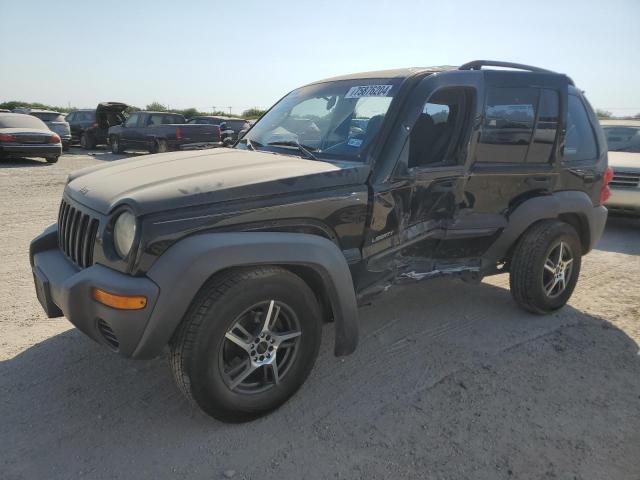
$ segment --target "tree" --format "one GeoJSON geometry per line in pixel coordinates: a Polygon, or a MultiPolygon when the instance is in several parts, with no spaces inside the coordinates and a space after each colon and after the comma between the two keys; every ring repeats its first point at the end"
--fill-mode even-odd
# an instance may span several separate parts
{"type": "Polygon", "coordinates": [[[186,109],[180,110],[175,110],[176,113],[182,114],[186,119],[201,115],[201,113],[195,108],[191,107],[186,109]]]}
{"type": "Polygon", "coordinates": [[[155,101],[146,106],[146,110],[151,111],[158,111],[163,112],[167,111],[167,107],[162,104],[156,101],[155,101]]]}
{"type": "Polygon", "coordinates": [[[16,108],[24,108],[39,109],[50,110],[60,112],[67,112],[77,109],[74,107],[67,107],[55,106],[44,104],[37,102],[28,102],[22,101],[12,100],[6,102],[0,103],[0,108],[5,109],[12,110],[16,108]]]}
{"type": "Polygon", "coordinates": [[[248,119],[253,119],[257,118],[261,116],[265,113],[265,110],[262,110],[256,107],[245,110],[245,111],[242,112],[242,117],[248,119]]]}
{"type": "Polygon", "coordinates": [[[596,114],[599,119],[609,119],[613,116],[611,112],[604,110],[600,109],[596,109],[596,114]]]}

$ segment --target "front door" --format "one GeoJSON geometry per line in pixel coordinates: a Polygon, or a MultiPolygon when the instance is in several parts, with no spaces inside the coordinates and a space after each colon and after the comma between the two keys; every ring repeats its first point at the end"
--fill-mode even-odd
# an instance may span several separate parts
{"type": "Polygon", "coordinates": [[[467,147],[476,110],[477,90],[474,77],[462,75],[444,84],[438,77],[424,79],[413,91],[396,129],[396,137],[391,143],[401,142],[396,166],[389,177],[375,180],[372,185],[373,205],[363,252],[368,278],[360,283],[365,287],[379,284],[381,280],[421,279],[449,267],[439,260],[439,252],[445,239],[447,227],[455,218],[464,190],[467,147]]]}

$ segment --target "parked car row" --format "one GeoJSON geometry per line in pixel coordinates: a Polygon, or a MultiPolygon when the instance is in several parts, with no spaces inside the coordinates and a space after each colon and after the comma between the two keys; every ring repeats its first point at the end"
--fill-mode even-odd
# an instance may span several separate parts
{"type": "Polygon", "coordinates": [[[122,153],[128,149],[141,149],[156,153],[172,150],[215,147],[234,144],[251,127],[252,123],[244,119],[216,116],[197,116],[187,120],[183,115],[167,112],[137,111],[128,116],[124,113],[130,106],[120,102],[102,102],[94,109],[84,109],[72,111],[66,115],[55,111],[25,108],[15,108],[12,113],[31,115],[43,121],[48,128],[60,137],[63,151],[67,151],[72,144],[78,144],[85,149],[92,149],[99,145],[109,145],[113,153],[122,153]]]}

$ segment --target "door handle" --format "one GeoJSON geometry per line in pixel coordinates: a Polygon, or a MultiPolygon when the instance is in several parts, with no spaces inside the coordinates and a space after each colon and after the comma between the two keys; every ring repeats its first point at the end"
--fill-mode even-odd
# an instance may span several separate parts
{"type": "Polygon", "coordinates": [[[529,177],[525,180],[525,184],[531,187],[544,187],[549,186],[549,178],[545,177],[529,177]]]}

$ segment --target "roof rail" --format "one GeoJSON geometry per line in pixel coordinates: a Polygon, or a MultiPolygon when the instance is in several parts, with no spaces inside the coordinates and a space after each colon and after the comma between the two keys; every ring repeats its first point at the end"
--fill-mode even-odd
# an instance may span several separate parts
{"type": "MultiPolygon", "coordinates": [[[[476,60],[464,64],[457,68],[460,70],[479,70],[485,66],[502,67],[541,73],[546,73],[559,74],[557,72],[533,66],[522,64],[509,62],[486,60],[476,60]]],[[[573,80],[567,76],[568,81],[572,85],[574,85],[573,80]]]]}
{"type": "Polygon", "coordinates": [[[483,67],[486,66],[503,67],[529,71],[533,72],[548,73],[557,73],[552,71],[536,67],[523,64],[509,62],[486,60],[476,60],[464,64],[459,67],[459,70],[479,70],[483,67]]]}

